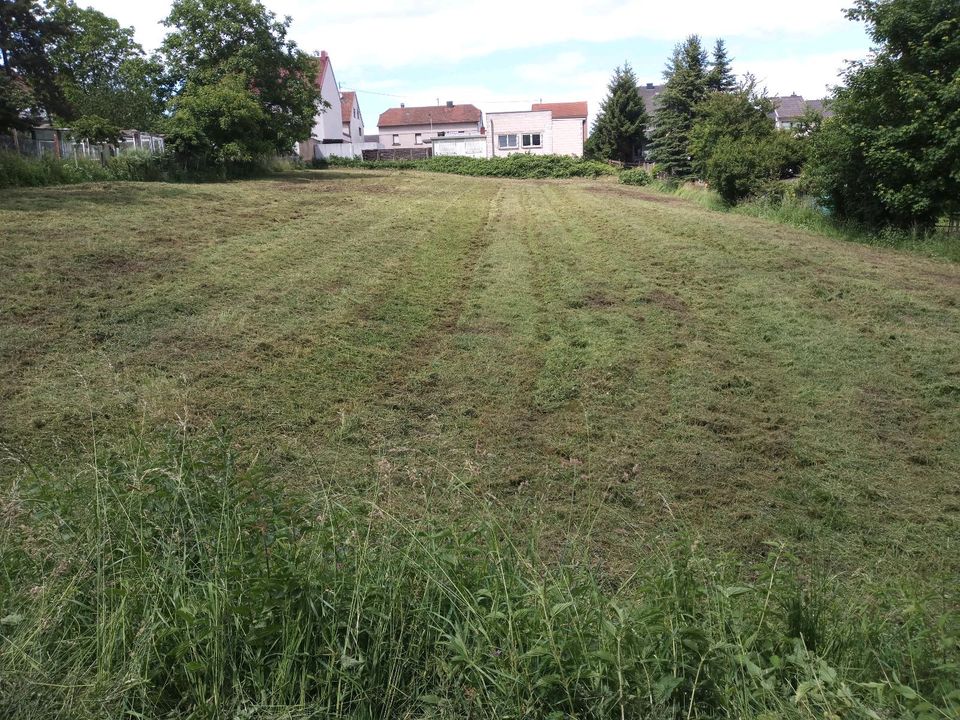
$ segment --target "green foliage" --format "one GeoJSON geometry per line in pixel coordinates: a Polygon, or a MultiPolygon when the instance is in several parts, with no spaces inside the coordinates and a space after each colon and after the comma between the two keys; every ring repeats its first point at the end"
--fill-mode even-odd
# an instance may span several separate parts
{"type": "Polygon", "coordinates": [[[182,157],[201,158],[216,163],[246,161],[271,153],[276,146],[269,134],[270,118],[258,99],[248,87],[244,76],[224,76],[212,84],[189,84],[174,100],[174,113],[167,126],[166,146],[182,157]]]}
{"type": "Polygon", "coordinates": [[[837,89],[831,105],[837,116],[825,122],[821,131],[813,135],[811,176],[825,203],[840,218],[875,227],[887,225],[928,230],[944,215],[960,213],[960,93],[956,87],[960,76],[960,17],[955,0],[890,0],[886,2],[859,0],[848,16],[865,22],[878,50],[870,60],[853,64],[846,74],[845,85],[837,89]]]}
{"type": "Polygon", "coordinates": [[[594,177],[616,174],[616,169],[604,163],[569,156],[514,153],[508,156],[485,159],[456,156],[441,156],[420,160],[378,161],[372,162],[332,157],[325,161],[315,164],[319,167],[346,167],[408,169],[473,176],[527,179],[544,178],[594,177]]]}
{"type": "Polygon", "coordinates": [[[777,132],[767,113],[771,110],[770,100],[755,92],[753,82],[749,80],[736,91],[725,93],[713,92],[698,107],[697,118],[690,134],[690,152],[694,171],[714,189],[726,203],[733,205],[747,197],[757,194],[768,182],[794,176],[799,172],[802,159],[799,142],[793,133],[777,132]]]}
{"type": "Polygon", "coordinates": [[[692,35],[683,43],[676,46],[665,71],[666,83],[664,89],[659,96],[652,134],[652,146],[651,159],[659,165],[662,173],[682,179],[694,177],[689,154],[690,133],[697,113],[697,108],[707,95],[707,53],[703,50],[699,36],[692,35]]]}
{"type": "Polygon", "coordinates": [[[642,186],[648,185],[651,181],[651,176],[642,168],[623,169],[619,174],[619,182],[623,184],[642,186]]]}
{"type": "Polygon", "coordinates": [[[26,129],[39,119],[53,115],[71,117],[72,110],[58,81],[57,71],[49,56],[49,44],[68,38],[72,30],[51,16],[42,4],[33,0],[4,0],[0,5],[0,72],[5,76],[0,86],[0,130],[12,128],[26,129]]]}
{"type": "Polygon", "coordinates": [[[49,55],[57,73],[57,79],[74,114],[81,116],[91,115],[106,118],[113,126],[151,130],[157,127],[163,108],[161,83],[162,68],[158,60],[146,58],[142,47],[133,40],[134,28],[124,28],[115,20],[92,8],[81,8],[72,0],[51,0],[50,17],[61,26],[70,31],[52,44],[49,55]]]}
{"type": "Polygon", "coordinates": [[[0,527],[0,715],[28,720],[43,717],[289,717],[303,712],[315,717],[715,717],[858,718],[956,714],[957,615],[926,612],[922,598],[861,598],[839,595],[835,583],[797,583],[783,554],[774,551],[755,580],[745,582],[728,566],[679,544],[647,557],[627,582],[615,583],[591,570],[587,555],[547,564],[533,551],[533,537],[510,543],[492,517],[493,508],[468,531],[409,526],[366,518],[351,506],[283,490],[237,455],[226,438],[137,439],[98,451],[95,468],[79,475],[40,474],[2,491],[5,524],[0,527]]]}
{"type": "Polygon", "coordinates": [[[629,64],[625,63],[623,67],[617,67],[608,85],[608,94],[602,102],[585,150],[588,157],[604,160],[611,159],[623,162],[633,162],[642,157],[646,139],[646,128],[648,120],[643,100],[638,90],[636,77],[629,64]]]}
{"type": "Polygon", "coordinates": [[[731,66],[732,59],[727,54],[725,43],[722,39],[717,39],[712,56],[712,64],[707,76],[707,85],[709,90],[716,92],[730,92],[737,88],[737,82],[731,66]]]}
{"type": "Polygon", "coordinates": [[[268,152],[287,153],[295,142],[309,136],[320,99],[316,81],[317,63],[286,37],[291,18],[280,21],[257,0],[176,0],[165,23],[171,30],[164,41],[163,50],[171,83],[178,93],[172,102],[171,134],[176,136],[174,146],[181,152],[199,153],[203,157],[222,160],[249,159],[268,152]]]}
{"type": "Polygon", "coordinates": [[[119,156],[108,159],[105,165],[96,160],[82,159],[66,159],[58,160],[51,155],[45,155],[38,159],[28,158],[14,152],[0,151],[0,188],[13,187],[33,187],[99,181],[149,181],[182,182],[214,181],[265,176],[275,172],[285,172],[296,168],[296,163],[276,158],[259,158],[249,161],[228,162],[206,165],[193,162],[187,163],[170,153],[159,155],[143,151],[125,152],[119,156]]]}
{"type": "Polygon", "coordinates": [[[85,140],[93,144],[108,143],[118,143],[122,134],[122,129],[105,118],[94,115],[86,115],[77,118],[71,122],[71,133],[76,140],[85,140]]]}

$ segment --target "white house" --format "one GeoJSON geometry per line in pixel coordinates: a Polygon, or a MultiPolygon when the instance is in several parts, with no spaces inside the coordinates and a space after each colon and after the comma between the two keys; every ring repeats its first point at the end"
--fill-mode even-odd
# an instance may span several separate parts
{"type": "Polygon", "coordinates": [[[418,148],[431,147],[433,139],[455,135],[475,135],[480,132],[482,125],[482,112],[472,104],[464,104],[458,105],[449,100],[446,105],[409,107],[402,104],[397,108],[390,108],[380,115],[378,122],[380,145],[384,148],[418,148]]]}
{"type": "Polygon", "coordinates": [[[321,99],[330,105],[316,114],[310,139],[298,143],[296,151],[304,160],[313,160],[331,156],[350,157],[359,157],[364,149],[375,148],[377,144],[365,143],[363,119],[356,93],[351,91],[341,93],[335,75],[328,53],[323,50],[316,59],[317,65],[317,77],[316,81],[321,93],[321,99]]]}
{"type": "Polygon", "coordinates": [[[535,103],[529,111],[487,113],[486,141],[487,157],[500,157],[519,152],[533,154],[552,154],[582,156],[584,143],[587,137],[587,125],[588,107],[586,102],[566,102],[562,103],[535,103]]]}

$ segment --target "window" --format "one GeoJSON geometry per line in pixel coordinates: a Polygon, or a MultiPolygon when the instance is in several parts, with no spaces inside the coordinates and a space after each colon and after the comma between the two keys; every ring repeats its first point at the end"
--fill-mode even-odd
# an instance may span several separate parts
{"type": "Polygon", "coordinates": [[[415,133],[415,144],[418,145],[422,144],[422,134],[420,133],[415,133]]]}
{"type": "Polygon", "coordinates": [[[441,131],[436,133],[437,137],[445,137],[446,133],[445,131],[441,131]]]}
{"type": "Polygon", "coordinates": [[[522,147],[527,148],[538,148],[542,146],[542,140],[541,133],[522,134],[522,147]]]}
{"type": "Polygon", "coordinates": [[[518,148],[518,136],[515,134],[502,134],[498,136],[498,147],[502,150],[518,148]]]}
{"type": "Polygon", "coordinates": [[[400,145],[400,138],[399,134],[393,134],[392,145],[396,146],[400,145]]]}

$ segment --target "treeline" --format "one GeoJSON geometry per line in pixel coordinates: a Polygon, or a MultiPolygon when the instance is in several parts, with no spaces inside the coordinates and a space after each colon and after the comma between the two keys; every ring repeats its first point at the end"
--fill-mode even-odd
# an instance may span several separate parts
{"type": "Polygon", "coordinates": [[[297,140],[309,135],[316,112],[322,103],[316,84],[317,62],[286,37],[291,18],[279,20],[257,0],[175,0],[164,23],[169,30],[158,52],[148,56],[133,39],[133,30],[94,9],[78,7],[73,0],[3,0],[0,11],[0,133],[26,129],[45,122],[71,128],[76,139],[97,143],[117,142],[123,128],[163,132],[169,149],[186,164],[196,167],[248,162],[276,153],[288,153],[297,140]]]}
{"type": "Polygon", "coordinates": [[[736,80],[723,41],[718,40],[710,58],[698,36],[690,36],[676,48],[665,69],[665,84],[653,109],[645,106],[632,68],[626,63],[614,72],[586,147],[589,157],[632,162],[642,158],[654,163],[653,174],[670,182],[704,181],[730,206],[752,197],[780,198],[787,192],[784,181],[793,180],[790,192],[805,194],[839,221],[869,228],[887,227],[927,232],[944,218],[960,215],[960,12],[956,0],[858,0],[846,16],[865,23],[875,47],[870,59],[851,63],[828,101],[831,118],[810,110],[789,130],[776,130],[771,114],[775,106],[750,73],[736,80]]]}

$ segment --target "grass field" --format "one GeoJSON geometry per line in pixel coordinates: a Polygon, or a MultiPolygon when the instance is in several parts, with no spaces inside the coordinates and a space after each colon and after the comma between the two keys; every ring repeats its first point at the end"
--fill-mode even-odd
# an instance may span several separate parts
{"type": "Polygon", "coordinates": [[[204,185],[122,183],[7,191],[0,198],[0,434],[5,488],[33,478],[66,478],[97,460],[97,449],[174,427],[200,435],[226,427],[234,447],[291,492],[315,492],[399,522],[469,528],[482,508],[493,508],[499,526],[533,537],[544,557],[561,557],[575,549],[610,578],[628,578],[665,541],[690,539],[709,557],[735,558],[747,578],[778,545],[797,558],[803,571],[853,588],[928,587],[955,609],[960,563],[960,264],[839,241],[605,180],[521,181],[330,169],[259,181],[204,185]]]}
{"type": "Polygon", "coordinates": [[[8,192],[0,202],[2,337],[2,443],[40,465],[76,462],[95,433],[108,437],[137,426],[226,424],[240,444],[266,455],[288,481],[357,491],[399,513],[470,513],[451,486],[466,486],[540,520],[557,539],[588,526],[602,558],[616,565],[623,545],[685,524],[709,545],[758,556],[776,539],[835,568],[960,569],[960,367],[960,266],[828,240],[748,218],[717,214],[672,198],[598,182],[511,182],[425,175],[327,171],[263,181],[202,186],[114,184],[8,192]]]}

